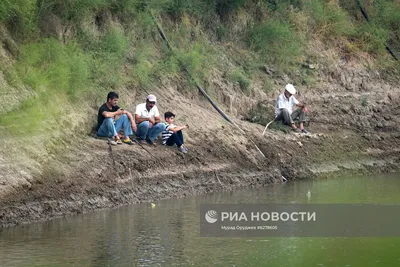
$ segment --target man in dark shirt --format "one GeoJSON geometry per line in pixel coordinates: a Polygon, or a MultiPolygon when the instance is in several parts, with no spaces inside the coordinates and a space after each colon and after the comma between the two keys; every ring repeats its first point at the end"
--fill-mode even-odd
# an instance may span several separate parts
{"type": "Polygon", "coordinates": [[[122,142],[131,145],[135,143],[128,137],[134,133],[131,131],[136,131],[136,125],[132,115],[127,111],[122,109],[117,105],[119,97],[117,93],[113,92],[109,92],[107,96],[107,102],[105,103],[99,108],[98,117],[97,135],[104,137],[109,137],[109,143],[112,145],[122,144],[122,142]],[[124,137],[122,141],[119,139],[118,133],[122,128],[124,131],[124,137]],[[120,115],[120,118],[114,121],[116,115],[120,115]]]}

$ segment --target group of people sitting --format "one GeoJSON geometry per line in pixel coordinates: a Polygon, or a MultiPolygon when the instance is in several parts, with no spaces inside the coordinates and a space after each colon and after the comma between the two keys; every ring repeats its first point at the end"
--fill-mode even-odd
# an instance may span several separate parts
{"type": "MultiPolygon", "coordinates": [[[[187,153],[188,149],[184,144],[184,140],[182,130],[189,128],[188,124],[180,126],[174,125],[175,114],[169,111],[164,114],[165,123],[162,123],[158,109],[156,105],[157,101],[156,96],[151,94],[147,96],[146,102],[136,106],[136,110],[134,116],[129,112],[119,107],[118,102],[119,97],[117,93],[113,92],[109,92],[107,96],[107,102],[100,107],[98,113],[98,118],[97,135],[101,137],[108,137],[109,144],[113,145],[124,144],[132,145],[136,142],[143,144],[156,145],[156,140],[158,136],[162,135],[162,144],[172,146],[176,144],[179,150],[183,153],[187,153]],[[134,131],[137,139],[137,141],[130,139],[134,131]],[[116,115],[120,117],[115,120],[116,115]],[[123,134],[120,134],[121,130],[123,130],[123,134]]],[[[280,94],[276,101],[275,112],[275,121],[281,121],[285,124],[290,126],[295,132],[308,133],[304,126],[306,119],[307,108],[294,97],[296,90],[292,84],[286,84],[284,92],[280,94]],[[300,120],[299,129],[295,123],[296,118],[300,120]],[[293,106],[299,107],[293,111],[293,106]]]]}
{"type": "Polygon", "coordinates": [[[184,144],[182,130],[190,127],[188,125],[178,126],[174,124],[175,114],[169,111],[164,114],[165,123],[161,122],[160,114],[156,105],[157,100],[155,95],[148,95],[145,102],[136,106],[134,117],[130,112],[119,107],[118,102],[119,97],[117,93],[113,92],[109,92],[107,96],[107,102],[100,107],[98,113],[97,135],[101,137],[108,137],[108,141],[110,145],[116,145],[123,144],[134,145],[136,141],[141,144],[156,145],[156,140],[158,136],[162,135],[162,142],[164,145],[173,146],[176,144],[179,150],[183,153],[187,153],[188,149],[184,144]],[[137,140],[130,139],[134,131],[137,139],[137,140]],[[115,120],[115,116],[119,116],[119,118],[115,120]],[[123,134],[120,133],[123,129],[123,134]]]}

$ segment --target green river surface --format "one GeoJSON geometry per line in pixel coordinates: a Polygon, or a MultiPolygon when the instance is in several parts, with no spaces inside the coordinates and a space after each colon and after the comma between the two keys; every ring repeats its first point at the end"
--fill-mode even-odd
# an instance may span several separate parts
{"type": "Polygon", "coordinates": [[[262,188],[252,188],[230,192],[221,192],[187,198],[163,200],[155,203],[155,208],[149,203],[145,203],[126,206],[116,209],[101,211],[9,228],[0,228],[0,266],[182,266],[363,266],[400,266],[400,237],[364,238],[287,237],[281,238],[211,238],[199,237],[199,208],[201,203],[356,203],[383,204],[400,204],[400,173],[365,177],[347,177],[325,180],[310,180],[294,182],[262,188]]]}

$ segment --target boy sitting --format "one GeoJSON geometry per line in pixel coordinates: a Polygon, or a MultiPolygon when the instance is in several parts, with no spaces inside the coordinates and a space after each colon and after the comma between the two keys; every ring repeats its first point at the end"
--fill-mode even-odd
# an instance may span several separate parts
{"type": "Polygon", "coordinates": [[[184,144],[182,130],[190,127],[187,124],[183,126],[177,126],[173,124],[174,122],[175,114],[172,114],[174,113],[168,111],[164,115],[164,119],[165,117],[166,124],[165,128],[162,133],[162,144],[164,145],[173,146],[175,143],[177,146],[179,151],[183,153],[187,153],[188,149],[184,144]]]}

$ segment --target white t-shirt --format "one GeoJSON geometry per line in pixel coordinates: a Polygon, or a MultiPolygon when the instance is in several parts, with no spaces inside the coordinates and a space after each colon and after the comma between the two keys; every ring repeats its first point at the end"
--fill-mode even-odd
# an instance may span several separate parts
{"type": "Polygon", "coordinates": [[[276,101],[275,111],[275,115],[277,116],[281,113],[281,109],[283,109],[283,108],[288,110],[289,114],[292,114],[293,110],[293,106],[299,104],[299,101],[292,95],[289,99],[283,94],[285,93],[281,93],[278,97],[276,101]]]}
{"type": "Polygon", "coordinates": [[[149,112],[146,108],[146,104],[147,103],[137,104],[135,114],[139,115],[142,118],[154,118],[160,116],[157,106],[153,106],[153,108],[151,108],[149,112]]]}

